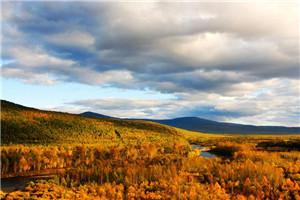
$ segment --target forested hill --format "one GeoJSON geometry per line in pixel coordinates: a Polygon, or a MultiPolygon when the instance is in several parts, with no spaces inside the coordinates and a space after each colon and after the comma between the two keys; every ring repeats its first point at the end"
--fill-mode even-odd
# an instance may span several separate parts
{"type": "Polygon", "coordinates": [[[3,100],[1,100],[1,136],[2,144],[20,144],[33,143],[40,144],[63,143],[84,143],[88,144],[97,143],[123,143],[133,142],[137,143],[142,142],[167,142],[171,140],[182,140],[182,134],[179,129],[151,122],[137,120],[101,119],[91,118],[78,115],[59,112],[45,111],[26,107],[3,100]]]}

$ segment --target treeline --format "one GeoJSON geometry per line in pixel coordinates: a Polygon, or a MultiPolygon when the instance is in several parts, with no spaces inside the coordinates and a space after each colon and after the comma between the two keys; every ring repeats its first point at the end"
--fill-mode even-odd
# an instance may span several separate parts
{"type": "Polygon", "coordinates": [[[158,163],[162,165],[173,164],[177,162],[179,163],[188,153],[190,151],[190,147],[185,143],[172,143],[168,145],[164,144],[165,145],[145,143],[147,144],[133,145],[125,145],[121,144],[112,146],[89,145],[73,146],[69,145],[61,146],[25,146],[21,145],[5,146],[1,146],[1,173],[2,177],[9,176],[16,176],[24,174],[27,172],[37,172],[48,169],[60,169],[62,168],[67,169],[72,168],[81,170],[81,168],[90,169],[96,168],[100,165],[106,167],[111,166],[111,168],[124,167],[125,164],[132,165],[153,165],[158,163]]]}
{"type": "Polygon", "coordinates": [[[214,148],[235,150],[230,157],[215,158],[211,159],[200,157],[185,143],[155,144],[147,144],[127,146],[122,144],[109,147],[93,146],[63,146],[55,147],[31,146],[21,146],[5,147],[1,149],[2,155],[1,159],[3,176],[10,174],[17,174],[38,170],[64,167],[66,171],[58,175],[51,181],[30,184],[24,191],[3,194],[7,199],[15,197],[32,198],[101,199],[300,199],[300,186],[300,157],[299,152],[278,152],[258,151],[253,144],[243,144],[225,141],[216,143],[214,148]]]}

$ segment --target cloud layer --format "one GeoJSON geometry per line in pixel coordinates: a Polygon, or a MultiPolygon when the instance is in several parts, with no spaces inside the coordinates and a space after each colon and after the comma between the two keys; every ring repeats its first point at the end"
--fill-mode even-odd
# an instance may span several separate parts
{"type": "Polygon", "coordinates": [[[171,117],[186,115],[193,115],[229,121],[256,123],[299,125],[299,26],[298,3],[293,1],[285,2],[261,3],[257,2],[233,3],[170,3],[163,2],[139,3],[59,2],[40,3],[36,2],[4,2],[2,9],[2,56],[5,62],[2,67],[2,76],[9,78],[16,78],[28,83],[51,85],[60,82],[77,82],[91,85],[142,90],[146,89],[175,95],[176,99],[139,101],[134,99],[96,99],[71,102],[76,106],[90,105],[90,109],[108,112],[119,116],[118,110],[123,110],[135,116],[150,117],[171,117]]]}

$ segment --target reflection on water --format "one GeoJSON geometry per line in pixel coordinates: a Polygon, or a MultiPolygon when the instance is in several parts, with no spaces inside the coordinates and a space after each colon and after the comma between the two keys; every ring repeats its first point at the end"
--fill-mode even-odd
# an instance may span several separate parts
{"type": "Polygon", "coordinates": [[[216,155],[207,151],[210,150],[205,147],[200,145],[196,145],[194,144],[190,146],[192,146],[192,149],[197,149],[201,150],[201,152],[199,156],[210,158],[216,157],[216,155]]]}
{"type": "Polygon", "coordinates": [[[29,182],[33,181],[42,180],[48,180],[53,178],[53,176],[31,176],[29,177],[17,177],[5,178],[1,178],[1,190],[4,192],[12,192],[18,190],[23,190],[29,182]]]}
{"type": "Polygon", "coordinates": [[[209,152],[203,151],[200,153],[200,156],[210,158],[216,157],[216,155],[209,152]]]}

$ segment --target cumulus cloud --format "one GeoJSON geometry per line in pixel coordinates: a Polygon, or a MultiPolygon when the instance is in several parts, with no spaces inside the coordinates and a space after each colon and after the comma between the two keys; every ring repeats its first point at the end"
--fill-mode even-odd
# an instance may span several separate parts
{"type": "Polygon", "coordinates": [[[203,92],[189,93],[182,93],[177,96],[178,99],[149,99],[127,98],[115,98],[111,97],[105,98],[80,100],[66,103],[63,108],[67,110],[75,110],[79,113],[89,110],[111,116],[129,118],[127,117],[146,118],[161,118],[159,119],[178,117],[195,116],[222,121],[231,122],[250,123],[264,125],[280,125],[299,126],[299,99],[295,98],[300,92],[294,88],[299,84],[299,80],[279,79],[271,79],[264,81],[259,81],[249,86],[245,92],[242,88],[230,91],[234,93],[229,96],[212,93],[203,92]]]}
{"type": "Polygon", "coordinates": [[[84,48],[88,48],[91,46],[93,46],[95,39],[91,34],[84,32],[75,31],[71,32],[67,32],[54,34],[49,36],[44,36],[45,40],[52,44],[60,46],[65,46],[73,48],[79,47],[84,48]]]}
{"type": "Polygon", "coordinates": [[[133,116],[137,118],[147,118],[152,117],[161,118],[166,116],[166,115],[171,113],[171,110],[174,105],[172,105],[170,100],[148,99],[123,98],[115,98],[109,97],[106,98],[82,100],[71,102],[66,103],[65,107],[74,107],[83,112],[84,111],[91,110],[94,112],[105,113],[115,117],[128,118],[129,116],[133,116]]]}
{"type": "MultiPolygon", "coordinates": [[[[284,123],[299,123],[295,113],[299,112],[299,26],[298,1],[246,2],[224,2],[220,3],[192,2],[171,3],[167,2],[111,2],[3,2],[2,7],[2,59],[9,62],[2,62],[2,76],[9,78],[17,78],[27,83],[54,84],[58,82],[75,82],[92,85],[107,86],[140,90],[146,89],[173,94],[177,100],[172,99],[167,102],[159,102],[155,105],[122,99],[126,103],[119,109],[135,110],[136,116],[150,116],[149,112],[158,117],[182,115],[198,115],[225,120],[256,121],[254,117],[264,117],[265,122],[284,123]],[[292,94],[281,94],[287,91],[293,91],[292,94]],[[286,101],[287,97],[295,99],[292,101],[286,101]],[[145,109],[139,108],[140,103],[145,109]]],[[[101,99],[101,109],[107,110],[104,105],[122,103],[112,99],[101,99]]],[[[77,102],[81,107],[84,102],[77,102]]]]}

